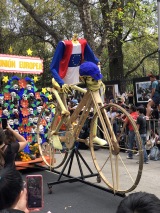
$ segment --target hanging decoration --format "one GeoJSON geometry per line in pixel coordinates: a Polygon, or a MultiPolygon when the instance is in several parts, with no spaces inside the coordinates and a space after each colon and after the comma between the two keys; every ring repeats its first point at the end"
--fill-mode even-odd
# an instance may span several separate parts
{"type": "Polygon", "coordinates": [[[38,81],[38,76],[34,76],[34,78],[33,79],[35,83],[38,81]]]}
{"type": "Polygon", "coordinates": [[[31,56],[32,56],[33,51],[29,48],[27,51],[27,54],[31,56]]]}
{"type": "Polygon", "coordinates": [[[10,53],[14,52],[13,51],[13,49],[11,45],[8,50],[9,50],[10,53]]]}
{"type": "Polygon", "coordinates": [[[5,83],[7,83],[9,81],[8,76],[3,76],[2,82],[3,81],[5,83]]]}
{"type": "Polygon", "coordinates": [[[46,88],[42,88],[42,93],[45,94],[46,94],[47,90],[46,88]]]}

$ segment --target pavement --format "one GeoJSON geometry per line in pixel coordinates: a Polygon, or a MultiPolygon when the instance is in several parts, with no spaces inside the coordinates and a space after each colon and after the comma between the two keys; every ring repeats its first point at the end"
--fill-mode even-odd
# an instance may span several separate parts
{"type": "MultiPolygon", "coordinates": [[[[160,197],[160,189],[159,191],[160,185],[159,181],[160,175],[160,160],[158,161],[149,160],[149,164],[144,164],[143,166],[142,175],[140,181],[138,185],[132,192],[126,193],[126,195],[130,193],[137,192],[141,191],[155,194],[159,199],[160,197]]],[[[121,155],[127,162],[128,163],[127,168],[128,166],[130,170],[137,175],[138,167],[137,163],[136,163],[138,160],[138,156],[134,156],[133,160],[127,159],[126,160],[127,155],[126,153],[121,153],[121,155]]],[[[93,163],[93,161],[91,155],[90,150],[79,150],[85,160],[93,171],[94,172],[96,173],[97,172],[93,163]]],[[[74,158],[74,162],[71,171],[71,175],[78,177],[80,173],[77,164],[76,160],[74,158]]],[[[108,188],[106,184],[102,181],[100,182],[102,183],[97,183],[97,179],[94,177],[90,178],[88,178],[87,181],[89,181],[92,183],[97,184],[104,187],[108,188]]],[[[96,151],[96,155],[99,156],[98,160],[100,165],[101,163],[100,161],[104,162],[103,157],[104,150],[102,149],[100,149],[96,151]]],[[[123,175],[122,184],[123,186],[127,185],[127,180],[125,175],[123,175]]],[[[84,172],[84,175],[87,170],[84,166],[83,170],[84,172]]],[[[109,178],[109,174],[107,174],[106,177],[109,178]]],[[[58,170],[61,171],[62,167],[58,170]]],[[[121,171],[121,166],[120,169],[121,171]]]]}
{"type": "MultiPolygon", "coordinates": [[[[115,213],[117,208],[119,204],[123,198],[117,195],[115,197],[113,194],[95,187],[92,187],[92,185],[84,184],[78,181],[74,182],[67,182],[59,184],[59,183],[52,186],[52,194],[49,194],[48,183],[57,182],[60,174],[53,173],[49,171],[45,171],[28,169],[22,173],[25,180],[26,174],[32,174],[37,173],[43,175],[44,185],[44,208],[39,212],[44,213],[68,213],[82,213],[80,212],[88,213],[92,212],[93,213],[101,212],[102,213],[115,213]]],[[[131,193],[141,191],[155,194],[160,199],[159,181],[160,173],[160,161],[151,161],[150,159],[149,164],[144,164],[142,176],[138,185],[131,193]]],[[[128,167],[127,171],[134,177],[134,174],[138,175],[137,174],[138,163],[137,165],[138,156],[134,156],[133,160],[126,159],[127,154],[123,152],[121,156],[124,162],[128,163],[127,166],[128,167]]],[[[87,163],[93,173],[97,174],[91,155],[90,150],[79,150],[84,159],[87,163]]],[[[99,165],[104,164],[104,157],[106,160],[107,153],[105,149],[100,149],[95,152],[95,156],[97,157],[99,165]]],[[[75,155],[71,169],[70,175],[76,177],[80,177],[80,172],[75,155]]],[[[96,176],[95,176],[84,179],[95,186],[100,186],[104,189],[108,190],[107,185],[102,181],[98,184],[96,176]]],[[[122,172],[122,186],[128,187],[128,183],[127,176],[122,172]]],[[[82,167],[83,174],[86,175],[88,174],[88,170],[81,159],[80,163],[82,167]]],[[[108,181],[111,177],[110,173],[107,170],[107,173],[104,173],[105,177],[106,177],[108,181]]],[[[62,172],[63,166],[56,170],[58,172],[62,172]]],[[[121,173],[122,168],[119,164],[119,173],[121,173]]],[[[68,170],[68,165],[64,171],[65,175],[68,170]]],[[[61,178],[62,181],[66,179],[66,176],[61,178]]],[[[127,196],[130,193],[126,193],[127,196]]]]}
{"type": "MultiPolygon", "coordinates": [[[[100,190],[87,184],[84,184],[79,181],[71,182],[69,182],[69,181],[52,185],[52,194],[48,193],[49,189],[48,191],[47,183],[55,183],[57,180],[58,176],[49,171],[33,170],[27,171],[23,172],[24,181],[25,179],[26,174],[42,174],[43,178],[43,193],[44,205],[42,209],[41,208],[40,213],[83,213],[115,213],[117,209],[119,204],[123,198],[119,196],[115,196],[111,193],[105,192],[107,191],[100,190]]],[[[60,180],[65,181],[65,177],[60,180]]]]}
{"type": "MultiPolygon", "coordinates": [[[[149,164],[144,164],[142,172],[142,176],[138,185],[135,189],[131,192],[130,193],[137,192],[141,191],[155,194],[159,199],[160,197],[160,180],[159,182],[160,174],[160,160],[157,161],[149,160],[149,164]]],[[[81,153],[85,159],[90,164],[92,169],[94,169],[94,165],[93,165],[91,156],[89,150],[80,150],[81,153]]],[[[137,155],[136,157],[135,155],[133,160],[126,160],[130,162],[129,163],[130,167],[132,167],[132,170],[137,171],[137,165],[136,163],[138,159],[137,155]]],[[[96,151],[100,156],[102,151],[102,150],[101,149],[96,151]]],[[[92,178],[89,180],[94,183],[96,183],[96,181],[92,178]]],[[[102,181],[100,184],[101,185],[107,187],[102,181]]],[[[123,154],[125,158],[127,155],[126,153],[122,153],[122,156],[123,154]]],[[[77,172],[75,168],[74,173],[78,172],[78,170],[77,172]]],[[[124,185],[126,181],[124,177],[124,185]]],[[[129,193],[126,193],[126,195],[129,194],[129,193]]]]}

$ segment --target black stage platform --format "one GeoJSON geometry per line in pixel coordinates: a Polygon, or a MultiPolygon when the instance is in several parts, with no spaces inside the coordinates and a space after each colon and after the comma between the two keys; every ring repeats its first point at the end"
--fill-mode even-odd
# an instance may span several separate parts
{"type": "MultiPolygon", "coordinates": [[[[48,188],[47,183],[50,182],[56,182],[58,178],[57,174],[46,171],[29,169],[22,171],[22,176],[23,174],[24,180],[27,174],[41,174],[43,175],[44,193],[44,208],[39,212],[46,213],[50,212],[53,213],[116,213],[117,206],[118,206],[120,202],[123,198],[119,196],[115,196],[111,193],[102,190],[86,184],[78,181],[76,182],[69,183],[69,182],[58,184],[52,186],[52,194],[48,194],[48,188]]],[[[89,181],[89,179],[86,180],[89,181]]]]}

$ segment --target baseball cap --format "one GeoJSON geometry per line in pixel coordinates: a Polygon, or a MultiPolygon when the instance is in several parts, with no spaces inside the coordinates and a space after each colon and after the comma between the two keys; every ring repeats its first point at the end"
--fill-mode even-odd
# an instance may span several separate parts
{"type": "Polygon", "coordinates": [[[73,99],[70,101],[74,104],[78,104],[78,100],[77,99],[73,99]]]}
{"type": "Polygon", "coordinates": [[[90,76],[94,79],[98,81],[98,80],[102,79],[103,76],[100,71],[97,65],[92,62],[85,62],[81,64],[80,67],[80,71],[79,69],[80,76],[90,76]]]}

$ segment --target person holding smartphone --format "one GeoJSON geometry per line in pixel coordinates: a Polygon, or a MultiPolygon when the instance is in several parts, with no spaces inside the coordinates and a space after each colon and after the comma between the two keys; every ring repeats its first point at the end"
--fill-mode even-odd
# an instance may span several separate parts
{"type": "Polygon", "coordinates": [[[0,168],[7,167],[15,167],[15,158],[18,152],[24,149],[27,144],[28,143],[24,137],[20,135],[17,131],[14,130],[7,124],[6,130],[0,128],[0,168]],[[5,130],[7,132],[9,131],[13,136],[17,142],[14,143],[14,141],[9,140],[8,136],[5,134],[5,130]]]}

